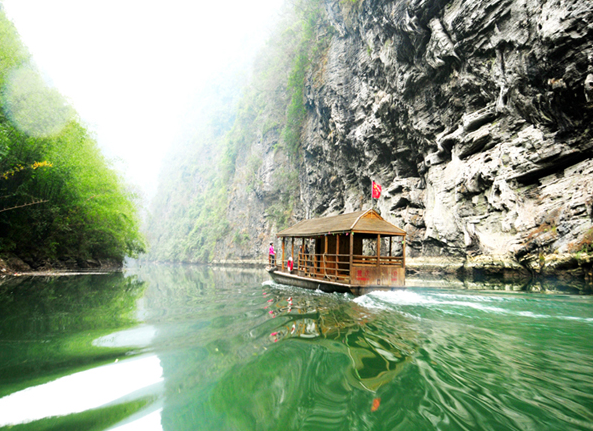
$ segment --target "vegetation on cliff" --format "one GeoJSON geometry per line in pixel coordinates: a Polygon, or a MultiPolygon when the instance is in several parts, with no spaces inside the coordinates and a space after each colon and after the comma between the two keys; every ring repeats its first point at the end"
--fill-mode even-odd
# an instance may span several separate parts
{"type": "Polygon", "coordinates": [[[77,118],[75,112],[55,89],[48,86],[34,67],[11,22],[0,13],[0,147],[0,254],[18,256],[34,267],[50,265],[61,260],[109,259],[121,262],[125,256],[134,256],[144,250],[144,242],[139,230],[139,222],[133,194],[128,191],[120,177],[101,153],[95,140],[77,118]]]}
{"type": "Polygon", "coordinates": [[[322,50],[328,40],[316,38],[316,30],[323,18],[321,3],[317,0],[300,0],[286,9],[273,35],[255,60],[249,81],[236,79],[237,71],[227,71],[227,78],[231,83],[219,80],[201,94],[201,104],[215,107],[208,112],[200,112],[193,135],[175,155],[171,156],[161,177],[160,189],[154,202],[149,232],[151,245],[150,259],[164,261],[208,262],[215,258],[226,258],[229,249],[247,245],[252,238],[246,231],[246,220],[228,218],[229,207],[235,205],[228,197],[238,191],[267,197],[261,209],[272,227],[286,226],[299,193],[298,162],[301,156],[300,137],[306,113],[304,95],[305,81],[314,57],[322,50]],[[271,188],[263,191],[264,184],[259,178],[269,168],[263,165],[264,153],[274,152],[275,165],[271,172],[271,188]]]}

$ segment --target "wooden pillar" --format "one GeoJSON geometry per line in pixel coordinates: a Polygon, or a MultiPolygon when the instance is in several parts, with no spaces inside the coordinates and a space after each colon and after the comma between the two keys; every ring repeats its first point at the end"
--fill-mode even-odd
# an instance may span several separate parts
{"type": "Polygon", "coordinates": [[[377,238],[377,267],[380,267],[380,249],[381,247],[380,236],[378,233],[377,238]]]}
{"type": "MultiPolygon", "coordinates": [[[[301,244],[299,256],[299,269],[304,269],[303,267],[304,249],[305,251],[304,242],[304,238],[301,238],[301,244]]],[[[306,266],[306,261],[305,264],[306,266]]]]}
{"type": "Polygon", "coordinates": [[[317,250],[317,246],[319,239],[316,237],[314,241],[315,241],[313,251],[314,249],[314,252],[313,257],[314,255],[313,262],[314,266],[313,267],[313,271],[316,275],[319,271],[318,257],[317,250]]]}
{"type": "Polygon", "coordinates": [[[327,271],[326,264],[328,248],[328,237],[329,236],[325,235],[325,240],[323,257],[324,269],[324,274],[327,275],[327,271]]]}
{"type": "Polygon", "coordinates": [[[292,265],[294,271],[295,258],[294,253],[294,237],[292,237],[291,240],[291,251],[292,265]]]}
{"type": "Polygon", "coordinates": [[[352,285],[353,281],[353,253],[354,239],[353,241],[354,233],[350,231],[350,247],[349,266],[349,272],[350,282],[352,285]]]}
{"type": "Polygon", "coordinates": [[[281,265],[282,271],[284,271],[284,267],[285,251],[285,237],[283,237],[282,240],[282,267],[281,265]]]}
{"type": "Polygon", "coordinates": [[[336,243],[335,270],[335,276],[337,277],[339,274],[339,242],[340,236],[339,233],[336,237],[336,243]]]}
{"type": "Polygon", "coordinates": [[[402,266],[404,269],[404,274],[405,272],[405,260],[406,256],[405,247],[405,234],[402,238],[402,250],[403,254],[402,255],[403,257],[402,262],[402,266]]]}
{"type": "Polygon", "coordinates": [[[392,238],[394,237],[390,236],[389,239],[389,257],[393,256],[392,255],[392,238]]]}

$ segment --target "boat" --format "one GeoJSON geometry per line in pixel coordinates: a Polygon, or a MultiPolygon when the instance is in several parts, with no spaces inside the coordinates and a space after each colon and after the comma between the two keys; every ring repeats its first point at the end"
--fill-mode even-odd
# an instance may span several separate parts
{"type": "Polygon", "coordinates": [[[282,241],[281,258],[267,268],[271,277],[276,283],[329,292],[351,293],[355,295],[360,295],[372,290],[388,290],[405,288],[405,231],[382,218],[378,212],[373,209],[326,217],[304,220],[276,234],[282,241]]]}

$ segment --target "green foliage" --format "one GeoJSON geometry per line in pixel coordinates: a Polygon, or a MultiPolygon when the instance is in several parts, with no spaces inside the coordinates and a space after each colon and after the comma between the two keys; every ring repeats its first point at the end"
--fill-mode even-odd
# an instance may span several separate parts
{"type": "Polygon", "coordinates": [[[322,17],[321,3],[316,0],[311,1],[301,1],[297,7],[300,12],[300,42],[296,50],[292,64],[292,69],[288,78],[287,89],[290,99],[286,112],[286,120],[282,135],[284,146],[293,159],[297,157],[300,146],[300,134],[306,115],[306,111],[304,103],[304,94],[306,74],[309,70],[312,57],[317,51],[322,40],[315,43],[316,28],[320,25],[322,17]]]}
{"type": "Polygon", "coordinates": [[[216,181],[209,193],[201,197],[201,204],[194,206],[192,213],[195,222],[193,227],[189,234],[183,250],[184,255],[190,260],[202,262],[207,262],[212,260],[217,243],[229,232],[229,224],[226,218],[227,199],[226,192],[220,181],[216,181]]]}
{"type": "MultiPolygon", "coordinates": [[[[218,97],[212,100],[200,95],[200,100],[208,100],[208,110],[200,113],[195,122],[200,124],[191,141],[193,147],[184,149],[171,165],[162,178],[162,187],[157,196],[151,228],[151,259],[165,261],[209,262],[215,257],[224,258],[228,253],[220,248],[224,244],[244,247],[249,241],[236,220],[229,221],[227,215],[234,204],[231,199],[236,196],[254,198],[256,208],[262,201],[273,202],[264,210],[268,219],[278,227],[286,226],[290,221],[299,193],[298,167],[301,151],[301,132],[306,118],[305,91],[306,78],[312,75],[312,66],[325,54],[332,32],[324,21],[325,13],[321,0],[298,0],[288,5],[276,30],[254,62],[252,75],[248,83],[228,97],[218,97]],[[273,172],[271,190],[267,174],[268,170],[273,172]],[[324,37],[318,37],[319,27],[323,27],[324,37]],[[219,121],[225,118],[233,118],[233,123],[219,121]],[[266,174],[262,174],[263,161],[266,160],[266,174]],[[270,155],[274,158],[273,165],[268,164],[270,155]]],[[[216,82],[209,88],[213,94],[228,95],[225,82],[216,82]]],[[[228,80],[230,74],[221,77],[228,80]]]]}
{"type": "Polygon", "coordinates": [[[287,110],[286,119],[286,124],[283,131],[283,138],[285,147],[291,156],[295,157],[299,149],[301,128],[306,114],[306,110],[304,106],[304,83],[306,68],[308,64],[308,58],[302,53],[296,57],[293,70],[288,81],[288,90],[291,95],[291,100],[287,110]]]}
{"type": "Polygon", "coordinates": [[[593,228],[591,228],[587,230],[587,231],[583,236],[580,242],[580,252],[585,253],[593,253],[593,228]]]}
{"type": "Polygon", "coordinates": [[[266,214],[276,225],[279,230],[286,228],[292,215],[295,203],[298,196],[295,192],[299,188],[298,177],[298,173],[293,167],[281,167],[275,171],[273,179],[274,194],[278,196],[275,203],[267,208],[266,214]]]}
{"type": "Polygon", "coordinates": [[[10,71],[9,75],[4,88],[2,105],[4,110],[8,115],[11,121],[20,130],[31,136],[43,137],[57,134],[75,115],[73,108],[66,104],[65,100],[55,88],[49,88],[38,73],[28,64],[10,71]]]}
{"type": "Polygon", "coordinates": [[[235,231],[234,235],[233,236],[233,242],[238,245],[240,246],[249,242],[250,238],[249,234],[243,231],[235,231]]]}
{"type": "Polygon", "coordinates": [[[90,258],[123,260],[126,255],[135,256],[144,250],[144,242],[139,230],[139,222],[134,202],[135,196],[127,191],[122,180],[105,159],[94,140],[75,118],[74,113],[55,89],[49,88],[31,66],[10,22],[0,13],[0,82],[4,85],[0,100],[2,108],[0,115],[0,253],[12,252],[25,259],[58,259],[65,256],[72,256],[84,259],[90,258]]]}

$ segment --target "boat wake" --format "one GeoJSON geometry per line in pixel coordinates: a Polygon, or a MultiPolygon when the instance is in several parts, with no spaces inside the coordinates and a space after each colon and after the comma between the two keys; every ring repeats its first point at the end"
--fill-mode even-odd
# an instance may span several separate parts
{"type": "Polygon", "coordinates": [[[376,291],[353,299],[353,301],[364,307],[373,309],[388,310],[408,311],[417,307],[427,308],[449,314],[458,314],[463,315],[470,314],[469,309],[484,313],[502,315],[510,315],[533,319],[549,319],[570,320],[593,323],[593,318],[565,315],[559,310],[549,309],[545,300],[516,296],[486,295],[478,295],[471,293],[461,294],[433,292],[415,292],[407,290],[399,291],[376,291]],[[533,309],[533,305],[540,305],[542,312],[527,311],[525,308],[533,309]]]}

